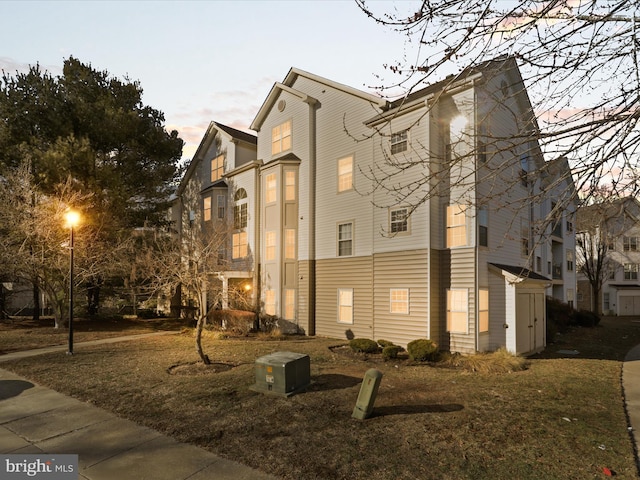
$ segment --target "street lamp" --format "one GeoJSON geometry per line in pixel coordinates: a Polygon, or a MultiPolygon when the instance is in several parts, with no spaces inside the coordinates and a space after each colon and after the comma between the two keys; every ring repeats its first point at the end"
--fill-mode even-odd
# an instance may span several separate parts
{"type": "Polygon", "coordinates": [[[70,238],[69,245],[70,249],[69,290],[69,325],[68,348],[67,355],[73,355],[73,297],[74,275],[74,227],[80,222],[80,216],[78,212],[73,210],[68,210],[65,215],[66,223],[70,230],[70,238]]]}

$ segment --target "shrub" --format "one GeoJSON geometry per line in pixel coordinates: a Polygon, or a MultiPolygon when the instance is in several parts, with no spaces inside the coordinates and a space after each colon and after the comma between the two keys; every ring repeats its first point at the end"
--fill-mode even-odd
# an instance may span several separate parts
{"type": "Polygon", "coordinates": [[[600,321],[600,317],[596,314],[592,312],[584,310],[574,312],[574,321],[579,325],[583,327],[588,327],[592,328],[597,326],[600,321]]]}
{"type": "Polygon", "coordinates": [[[208,319],[211,325],[222,330],[227,330],[240,335],[247,335],[254,327],[256,316],[254,312],[227,309],[229,310],[214,310],[209,312],[208,319]]]}
{"type": "Polygon", "coordinates": [[[378,353],[379,349],[377,342],[369,339],[361,338],[355,338],[349,342],[349,346],[354,352],[369,353],[378,353]]]}
{"type": "Polygon", "coordinates": [[[556,332],[563,333],[567,333],[571,325],[575,324],[575,321],[572,308],[568,305],[552,297],[546,297],[546,304],[547,326],[547,338],[553,338],[556,332]]]}
{"type": "Polygon", "coordinates": [[[437,357],[438,351],[438,347],[436,343],[429,339],[418,339],[412,341],[407,345],[407,349],[410,359],[416,361],[434,361],[437,357]]]}
{"type": "Polygon", "coordinates": [[[395,359],[397,358],[400,351],[402,351],[402,347],[394,345],[386,345],[382,350],[382,355],[384,360],[388,360],[395,359]]]}
{"type": "Polygon", "coordinates": [[[377,341],[377,342],[380,347],[384,348],[388,346],[394,346],[393,342],[388,341],[383,339],[381,339],[377,341]]]}

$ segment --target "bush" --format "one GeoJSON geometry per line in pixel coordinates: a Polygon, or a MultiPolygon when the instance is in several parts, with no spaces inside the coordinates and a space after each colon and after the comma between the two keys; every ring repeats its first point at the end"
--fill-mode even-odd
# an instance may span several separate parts
{"type": "Polygon", "coordinates": [[[377,353],[379,350],[378,343],[372,340],[363,338],[355,338],[349,342],[349,346],[354,352],[361,353],[377,353]]]}
{"type": "Polygon", "coordinates": [[[381,339],[377,341],[378,345],[383,348],[390,346],[394,346],[393,342],[388,341],[383,339],[381,339]]]}
{"type": "Polygon", "coordinates": [[[229,331],[241,335],[246,335],[253,330],[256,317],[254,312],[226,309],[228,310],[214,310],[209,312],[208,317],[209,323],[215,328],[229,331]]]}
{"type": "Polygon", "coordinates": [[[547,338],[553,339],[556,333],[567,333],[569,327],[575,324],[574,313],[573,309],[569,305],[551,297],[546,297],[546,304],[547,326],[547,338]]]}
{"type": "Polygon", "coordinates": [[[437,357],[438,351],[438,347],[436,343],[429,339],[418,339],[411,342],[407,345],[407,349],[410,359],[416,361],[434,361],[437,357]]]}
{"type": "Polygon", "coordinates": [[[402,347],[394,345],[387,345],[383,347],[382,353],[383,359],[386,360],[396,359],[397,358],[399,353],[402,351],[402,347]]]}
{"type": "Polygon", "coordinates": [[[596,314],[592,312],[584,310],[574,312],[574,321],[579,325],[583,327],[587,327],[592,328],[598,325],[600,321],[600,317],[596,314]]]}

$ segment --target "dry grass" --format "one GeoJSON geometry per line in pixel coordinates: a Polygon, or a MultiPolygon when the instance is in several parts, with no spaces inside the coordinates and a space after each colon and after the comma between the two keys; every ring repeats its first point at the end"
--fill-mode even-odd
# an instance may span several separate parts
{"type": "Polygon", "coordinates": [[[77,345],[74,357],[58,354],[40,356],[1,365],[26,377],[188,442],[286,479],[574,479],[604,478],[603,466],[614,470],[619,478],[638,478],[620,385],[621,359],[632,346],[640,343],[640,325],[625,319],[607,319],[597,329],[578,329],[562,338],[562,344],[550,346],[545,354],[528,360],[525,370],[496,374],[495,365],[510,364],[513,358],[502,354],[459,358],[468,368],[452,365],[445,368],[413,363],[403,358],[384,362],[380,355],[359,356],[337,353],[348,349],[330,349],[340,342],[330,339],[295,337],[284,340],[257,337],[218,339],[206,336],[205,349],[216,366],[209,368],[197,363],[191,333],[92,347],[77,345]],[[270,397],[248,390],[255,380],[254,359],[276,351],[290,351],[310,354],[312,385],[306,392],[287,398],[270,397]],[[361,422],[351,418],[363,373],[371,367],[381,370],[383,377],[372,418],[361,422]],[[557,349],[578,349],[582,354],[566,358],[556,353],[557,349]]]}

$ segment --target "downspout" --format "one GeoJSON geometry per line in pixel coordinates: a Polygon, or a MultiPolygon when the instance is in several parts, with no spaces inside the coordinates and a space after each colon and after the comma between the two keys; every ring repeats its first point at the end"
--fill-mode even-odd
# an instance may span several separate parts
{"type": "Polygon", "coordinates": [[[260,322],[259,318],[261,313],[260,304],[262,286],[261,281],[261,244],[260,242],[262,229],[261,224],[261,214],[260,216],[262,202],[261,189],[261,165],[255,168],[254,183],[254,220],[252,223],[254,227],[253,235],[255,244],[254,253],[253,284],[254,282],[254,310],[257,316],[257,323],[259,327],[260,322]]]}
{"type": "Polygon", "coordinates": [[[308,303],[308,328],[307,335],[311,336],[315,335],[316,325],[316,260],[316,171],[317,167],[316,146],[316,109],[318,101],[308,96],[305,101],[309,106],[309,181],[309,228],[308,232],[309,246],[309,283],[308,290],[309,294],[308,303]]]}

